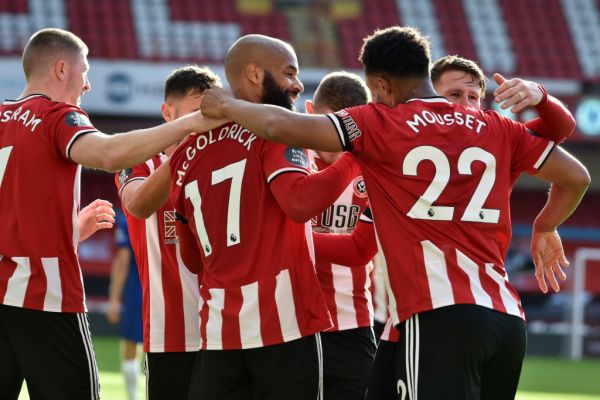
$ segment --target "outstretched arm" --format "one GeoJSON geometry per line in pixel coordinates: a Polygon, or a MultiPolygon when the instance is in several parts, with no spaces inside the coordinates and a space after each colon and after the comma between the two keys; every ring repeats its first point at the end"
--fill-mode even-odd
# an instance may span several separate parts
{"type": "Polygon", "coordinates": [[[567,278],[562,269],[569,265],[565,257],[560,238],[556,230],[573,212],[580,202],[590,183],[590,177],[585,167],[571,155],[558,146],[548,158],[542,168],[533,176],[552,183],[547,202],[536,218],[533,227],[531,249],[536,271],[535,275],[541,290],[546,293],[548,289],[546,278],[555,292],[560,290],[556,275],[563,280],[567,278]]]}
{"type": "Polygon", "coordinates": [[[256,104],[234,98],[225,90],[218,88],[213,88],[205,91],[201,108],[204,115],[214,118],[222,118],[235,121],[257,135],[269,140],[298,147],[332,152],[344,150],[335,128],[327,116],[323,115],[310,115],[293,112],[277,106],[256,104]]]}
{"type": "Polygon", "coordinates": [[[222,125],[224,121],[203,117],[200,111],[193,113],[152,128],[136,130],[125,133],[110,135],[99,132],[93,132],[82,136],[75,141],[71,147],[69,156],[74,162],[86,166],[113,172],[131,167],[147,160],[166,148],[194,132],[204,132],[222,125]]]}

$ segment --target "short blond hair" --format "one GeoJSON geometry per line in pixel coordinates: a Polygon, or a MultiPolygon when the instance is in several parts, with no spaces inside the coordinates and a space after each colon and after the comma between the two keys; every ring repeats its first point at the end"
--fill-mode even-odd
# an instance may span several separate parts
{"type": "Polygon", "coordinates": [[[36,69],[40,67],[45,67],[47,62],[58,57],[74,55],[78,53],[82,53],[87,56],[88,52],[88,47],[80,38],[71,32],[55,28],[48,28],[37,31],[33,34],[26,45],[23,51],[22,60],[23,69],[27,80],[34,74],[36,69]]]}

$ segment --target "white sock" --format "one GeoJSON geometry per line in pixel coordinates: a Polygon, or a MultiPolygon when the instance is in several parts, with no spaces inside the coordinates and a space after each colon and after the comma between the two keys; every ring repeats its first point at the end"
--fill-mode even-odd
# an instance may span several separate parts
{"type": "Polygon", "coordinates": [[[133,360],[122,360],[122,371],[125,378],[126,385],[128,397],[129,400],[138,400],[137,380],[140,372],[139,362],[135,359],[133,360]]]}

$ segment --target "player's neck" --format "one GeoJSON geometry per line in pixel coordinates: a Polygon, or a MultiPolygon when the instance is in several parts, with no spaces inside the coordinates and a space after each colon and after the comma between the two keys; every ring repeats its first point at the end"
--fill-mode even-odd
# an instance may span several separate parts
{"type": "Polygon", "coordinates": [[[63,96],[64,91],[58,90],[50,85],[42,81],[32,81],[28,82],[20,96],[22,98],[35,94],[41,94],[46,96],[52,100],[58,102],[65,102],[64,95],[63,96]]]}
{"type": "Polygon", "coordinates": [[[434,89],[429,77],[424,77],[422,78],[415,78],[399,80],[395,83],[394,105],[402,103],[414,98],[422,98],[438,96],[434,89]]]}

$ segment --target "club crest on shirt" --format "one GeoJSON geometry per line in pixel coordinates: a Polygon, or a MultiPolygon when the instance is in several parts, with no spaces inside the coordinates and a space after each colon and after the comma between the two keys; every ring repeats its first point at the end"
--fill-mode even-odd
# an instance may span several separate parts
{"type": "Polygon", "coordinates": [[[132,170],[131,168],[127,168],[129,169],[122,170],[119,175],[119,181],[121,185],[124,185],[127,181],[129,178],[130,173],[131,175],[132,170]]]}
{"type": "Polygon", "coordinates": [[[74,111],[73,111],[66,114],[65,119],[65,123],[70,126],[77,127],[91,127],[92,125],[88,117],[78,112],[74,111]]]}
{"type": "Polygon", "coordinates": [[[367,194],[366,185],[362,176],[359,176],[353,180],[353,190],[354,194],[358,197],[363,198],[367,197],[367,194]]]}
{"type": "Polygon", "coordinates": [[[285,156],[287,161],[294,165],[305,168],[308,168],[309,164],[308,158],[306,152],[306,150],[292,146],[288,146],[285,152],[285,156]]]}

